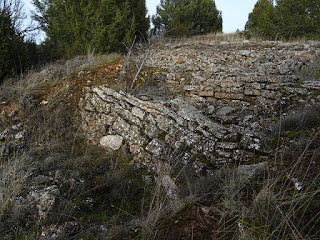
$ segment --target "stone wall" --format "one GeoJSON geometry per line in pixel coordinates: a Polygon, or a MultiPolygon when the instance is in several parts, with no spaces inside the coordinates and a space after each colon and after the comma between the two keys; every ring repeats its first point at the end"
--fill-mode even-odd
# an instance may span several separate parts
{"type": "MultiPolygon", "coordinates": [[[[224,42],[220,43],[196,43],[193,45],[183,45],[159,47],[158,49],[154,49],[147,64],[151,67],[157,67],[162,69],[162,74],[166,73],[165,81],[170,88],[184,94],[190,98],[197,102],[208,102],[213,103],[218,102],[232,104],[241,103],[246,105],[251,104],[256,106],[260,109],[267,110],[274,106],[275,100],[278,100],[288,95],[297,95],[300,100],[300,95],[305,95],[309,92],[299,84],[299,78],[295,73],[303,67],[312,62],[316,55],[320,55],[320,51],[317,44],[285,44],[277,42],[269,42],[255,43],[244,41],[243,42],[233,43],[224,42]]],[[[308,85],[314,88],[320,88],[319,82],[313,83],[308,85]]]]}
{"type": "Polygon", "coordinates": [[[86,96],[79,102],[83,121],[82,125],[90,140],[114,150],[127,146],[137,163],[149,166],[154,166],[158,160],[183,152],[179,159],[182,163],[192,162],[195,169],[201,172],[208,164],[218,165],[227,161],[248,159],[257,154],[262,155],[268,151],[263,144],[262,140],[266,134],[264,130],[273,119],[294,109],[299,105],[314,104],[319,101],[318,90],[320,86],[319,82],[302,82],[296,72],[311,63],[320,52],[315,44],[285,44],[277,42],[254,43],[245,41],[236,43],[197,43],[186,45],[173,45],[159,46],[153,49],[146,66],[152,70],[152,84],[140,89],[139,93],[135,96],[122,92],[118,92],[104,86],[96,87],[87,91],[86,96]],[[160,89],[165,86],[171,93],[164,97],[160,89]],[[148,87],[153,89],[152,94],[148,91],[148,87]]]}

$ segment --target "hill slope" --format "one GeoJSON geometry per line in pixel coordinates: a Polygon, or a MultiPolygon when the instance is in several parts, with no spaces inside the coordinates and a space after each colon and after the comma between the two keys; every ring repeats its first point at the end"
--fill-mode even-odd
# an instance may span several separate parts
{"type": "Polygon", "coordinates": [[[79,57],[73,60],[49,66],[41,73],[31,73],[19,82],[1,85],[0,152],[0,236],[4,239],[238,239],[319,239],[319,136],[320,124],[319,43],[252,42],[248,41],[222,42],[210,39],[182,44],[158,44],[152,48],[131,93],[126,93],[137,70],[135,63],[144,58],[143,53],[135,58],[122,58],[116,55],[79,57]]]}

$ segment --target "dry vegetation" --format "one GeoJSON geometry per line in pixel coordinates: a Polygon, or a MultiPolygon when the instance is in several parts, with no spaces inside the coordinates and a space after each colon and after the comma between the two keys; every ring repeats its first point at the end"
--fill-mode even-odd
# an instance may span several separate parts
{"type": "MultiPolygon", "coordinates": [[[[91,53],[62,63],[55,63],[47,66],[40,73],[30,72],[20,80],[9,80],[0,87],[0,111],[6,114],[0,118],[1,130],[9,126],[23,122],[29,135],[24,151],[0,159],[0,237],[4,239],[39,239],[43,227],[54,224],[59,225],[72,221],[78,224],[77,230],[63,239],[245,239],[320,239],[320,167],[320,153],[318,148],[320,139],[320,106],[310,107],[284,119],[272,134],[277,140],[276,153],[269,156],[263,168],[248,175],[240,174],[237,163],[231,163],[220,169],[212,169],[215,175],[201,176],[192,173],[190,165],[177,166],[174,159],[168,159],[168,167],[159,170],[158,174],[154,177],[144,169],[135,169],[130,160],[130,156],[124,148],[115,153],[107,153],[103,150],[88,143],[82,135],[77,114],[77,103],[84,87],[103,82],[116,87],[129,86],[120,82],[115,83],[110,80],[119,79],[122,62],[117,54],[97,57],[91,53]],[[37,175],[49,176],[59,171],[63,177],[59,178],[62,197],[54,214],[47,222],[40,222],[36,215],[36,209],[28,209],[32,202],[18,209],[16,203],[28,194],[28,186],[37,175]],[[180,191],[171,196],[162,181],[172,181],[180,191]],[[300,140],[291,145],[289,141],[294,138],[300,140]],[[11,118],[7,116],[14,110],[16,111],[11,118]],[[166,178],[170,175],[176,176],[172,180],[166,178]],[[102,226],[108,231],[101,231],[102,226]]],[[[226,41],[245,40],[244,35],[237,34],[206,36],[196,37],[187,41],[208,40],[226,41]]],[[[181,157],[181,153],[176,153],[175,157],[181,157]]]]}

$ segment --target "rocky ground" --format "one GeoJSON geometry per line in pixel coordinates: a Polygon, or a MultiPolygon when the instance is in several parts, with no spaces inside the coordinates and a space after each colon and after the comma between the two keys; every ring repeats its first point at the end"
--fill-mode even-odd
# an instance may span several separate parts
{"type": "Polygon", "coordinates": [[[79,58],[28,76],[18,83],[4,84],[0,89],[0,235],[2,239],[319,239],[319,169],[320,93],[319,42],[302,43],[238,41],[228,42],[207,39],[183,43],[164,43],[153,46],[131,93],[125,91],[131,83],[128,74],[123,74],[126,58],[114,56],[98,60],[79,58]]]}

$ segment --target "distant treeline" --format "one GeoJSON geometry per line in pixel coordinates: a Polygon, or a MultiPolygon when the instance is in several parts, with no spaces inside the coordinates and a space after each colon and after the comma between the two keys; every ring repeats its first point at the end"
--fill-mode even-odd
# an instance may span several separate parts
{"type": "Polygon", "coordinates": [[[259,0],[254,7],[253,12],[249,14],[249,18],[245,28],[251,33],[260,35],[268,39],[274,40],[277,39],[293,39],[299,37],[305,37],[311,39],[320,39],[320,0],[277,0],[274,4],[274,0],[259,0]]]}
{"type": "MultiPolygon", "coordinates": [[[[222,19],[223,13],[217,9],[214,0],[162,0],[157,8],[157,14],[152,17],[153,29],[149,30],[150,22],[147,12],[145,0],[32,0],[37,12],[31,17],[37,22],[40,29],[45,33],[46,37],[43,43],[39,45],[32,41],[26,41],[26,29],[22,29],[21,23],[23,19],[21,0],[0,0],[0,82],[6,77],[20,74],[31,66],[57,59],[65,59],[84,54],[90,49],[98,53],[123,52],[134,41],[145,41],[152,33],[154,37],[160,34],[166,36],[175,37],[196,35],[222,31],[222,19]]],[[[259,0],[250,14],[245,27],[249,37],[257,34],[268,39],[287,39],[301,37],[316,39],[320,37],[320,0],[279,0],[275,3],[271,0],[259,0]]]]}

